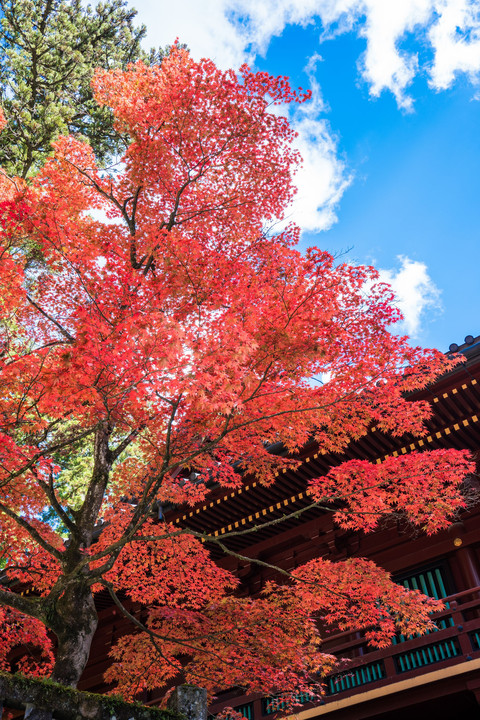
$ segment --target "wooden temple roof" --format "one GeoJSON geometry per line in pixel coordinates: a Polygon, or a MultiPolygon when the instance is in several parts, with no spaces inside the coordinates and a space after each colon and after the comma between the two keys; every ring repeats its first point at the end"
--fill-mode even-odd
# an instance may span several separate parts
{"type": "MultiPolygon", "coordinates": [[[[430,401],[433,413],[426,423],[426,432],[421,438],[407,434],[399,438],[386,435],[374,428],[363,438],[350,444],[342,454],[322,454],[314,443],[306,446],[300,456],[300,466],[295,469],[285,469],[278,474],[276,482],[267,488],[251,477],[245,477],[241,488],[229,491],[221,488],[214,488],[206,500],[189,509],[181,508],[170,510],[165,516],[169,522],[217,537],[232,551],[240,552],[247,547],[278,535],[280,520],[282,532],[300,526],[321,515],[322,511],[316,507],[308,508],[312,503],[308,490],[309,480],[327,473],[330,468],[348,459],[364,459],[378,463],[390,455],[396,456],[418,450],[444,448],[470,449],[474,454],[480,446],[480,337],[459,349],[466,357],[466,362],[441,378],[433,385],[412,395],[411,399],[430,401]]],[[[210,550],[216,556],[214,543],[210,550]]]]}

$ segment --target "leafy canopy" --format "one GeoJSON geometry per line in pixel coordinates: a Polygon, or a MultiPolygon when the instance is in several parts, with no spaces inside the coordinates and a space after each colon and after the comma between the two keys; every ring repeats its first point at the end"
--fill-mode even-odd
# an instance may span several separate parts
{"type": "MultiPolygon", "coordinates": [[[[372,644],[385,645],[396,630],[408,634],[426,630],[436,602],[392,584],[388,574],[364,559],[333,563],[320,558],[296,570],[282,588],[270,583],[261,598],[236,598],[237,579],[211,561],[207,548],[221,540],[154,520],[158,503],[195,503],[206,498],[212,486],[239,488],[246,472],[268,487],[283,468],[296,466],[292,456],[314,436],[321,453],[340,452],[375,426],[378,432],[420,434],[430,406],[422,402],[407,402],[404,394],[422,387],[453,365],[441,353],[414,348],[388,329],[399,318],[391,292],[372,268],[339,263],[318,248],[298,251],[299,228],[291,226],[273,236],[263,228],[282,217],[294,194],[293,175],[300,159],[292,144],[295,134],[285,118],[271,111],[271,104],[306,100],[307,95],[294,93],[286,80],[242,68],[240,75],[220,71],[208,59],[196,62],[176,46],[158,67],[138,62],[125,70],[97,70],[92,87],[101,108],[112,108],[116,130],[130,142],[116,173],[100,170],[92,146],[76,137],[62,137],[54,143],[54,152],[28,186],[2,174],[0,214],[1,331],[0,467],[3,562],[12,585],[0,590],[3,618],[2,664],[8,666],[8,648],[26,641],[19,633],[18,617],[45,654],[35,672],[52,672],[55,679],[75,685],[83,670],[96,620],[90,594],[107,589],[118,606],[138,601],[149,608],[145,622],[131,615],[133,633],[116,644],[108,676],[127,695],[166,683],[181,670],[188,681],[215,688],[236,684],[266,693],[307,690],[335,661],[322,651],[318,619],[341,628],[366,629],[372,644]],[[34,242],[43,260],[34,270],[26,261],[25,247],[34,242]],[[269,454],[268,444],[281,441],[291,459],[269,454]],[[49,647],[45,626],[57,636],[56,658],[49,647]],[[20,595],[21,584],[30,587],[36,596],[20,595]]],[[[472,467],[463,451],[414,453],[379,464],[345,462],[311,483],[310,492],[319,506],[337,509],[336,521],[343,527],[373,529],[379,517],[399,510],[430,533],[443,526],[461,505],[460,480],[472,467]]]]}

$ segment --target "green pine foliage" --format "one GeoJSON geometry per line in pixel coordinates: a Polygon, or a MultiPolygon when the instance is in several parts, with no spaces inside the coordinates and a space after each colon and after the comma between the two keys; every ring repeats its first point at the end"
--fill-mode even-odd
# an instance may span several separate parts
{"type": "Polygon", "coordinates": [[[110,111],[97,105],[92,97],[90,82],[95,67],[123,68],[141,58],[148,63],[161,62],[163,50],[153,50],[146,54],[140,44],[146,33],[145,26],[136,27],[133,22],[137,11],[126,6],[125,0],[107,0],[98,4],[95,9],[83,6],[81,0],[0,0],[0,102],[7,120],[7,126],[0,135],[0,164],[8,173],[27,178],[37,170],[51,150],[51,142],[61,134],[75,133],[87,138],[101,163],[108,164],[123,148],[123,138],[114,130],[110,111]]]}

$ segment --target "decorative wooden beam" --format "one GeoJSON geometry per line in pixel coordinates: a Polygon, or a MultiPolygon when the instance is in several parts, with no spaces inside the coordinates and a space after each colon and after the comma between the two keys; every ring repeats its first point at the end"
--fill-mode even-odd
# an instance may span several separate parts
{"type": "MultiPolygon", "coordinates": [[[[372,458],[372,462],[379,464],[390,456],[394,457],[427,447],[431,443],[438,439],[456,432],[463,428],[473,425],[480,421],[478,414],[473,414],[469,417],[453,425],[444,427],[412,442],[391,452],[376,458],[372,458]]],[[[258,483],[255,481],[204,504],[172,520],[176,524],[180,524],[197,515],[256,487],[258,483]]],[[[266,508],[261,508],[247,517],[238,520],[213,532],[215,536],[226,533],[256,519],[269,513],[278,508],[278,503],[266,508]]],[[[432,402],[435,403],[459,392],[459,388],[455,387],[450,390],[438,396],[433,397],[432,402]]],[[[280,504],[289,505],[302,497],[302,493],[280,501],[280,504]]],[[[317,452],[302,459],[302,465],[317,459],[323,453],[317,452]]],[[[475,386],[479,382],[473,378],[468,384],[464,382],[460,387],[462,391],[471,386],[475,386]]],[[[288,472],[289,468],[284,468],[276,473],[276,476],[288,472]]],[[[370,432],[374,433],[378,431],[378,427],[371,427],[370,432]]]]}

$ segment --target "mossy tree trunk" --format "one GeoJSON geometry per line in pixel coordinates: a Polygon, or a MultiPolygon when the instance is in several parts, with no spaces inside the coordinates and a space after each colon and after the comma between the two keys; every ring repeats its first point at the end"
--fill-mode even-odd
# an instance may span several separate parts
{"type": "MultiPolygon", "coordinates": [[[[51,678],[55,682],[71,687],[76,687],[86,665],[89,657],[92,640],[98,624],[98,618],[90,588],[80,582],[76,582],[66,589],[55,605],[55,616],[49,624],[51,628],[55,633],[58,643],[54,667],[51,678]]],[[[30,720],[51,720],[52,715],[51,711],[29,705],[24,718],[30,720]]]]}
{"type": "MultiPolygon", "coordinates": [[[[98,424],[95,436],[94,455],[94,464],[92,478],[83,503],[77,514],[75,531],[62,558],[63,572],[49,596],[45,599],[41,619],[57,638],[57,646],[51,680],[67,687],[76,687],[88,661],[92,640],[98,624],[98,617],[91,588],[94,578],[94,571],[82,562],[85,556],[84,549],[91,547],[95,525],[109,479],[113,458],[108,447],[108,440],[112,430],[106,421],[98,424]]],[[[25,715],[28,720],[51,720],[52,714],[41,707],[30,704],[25,715]]]]}

